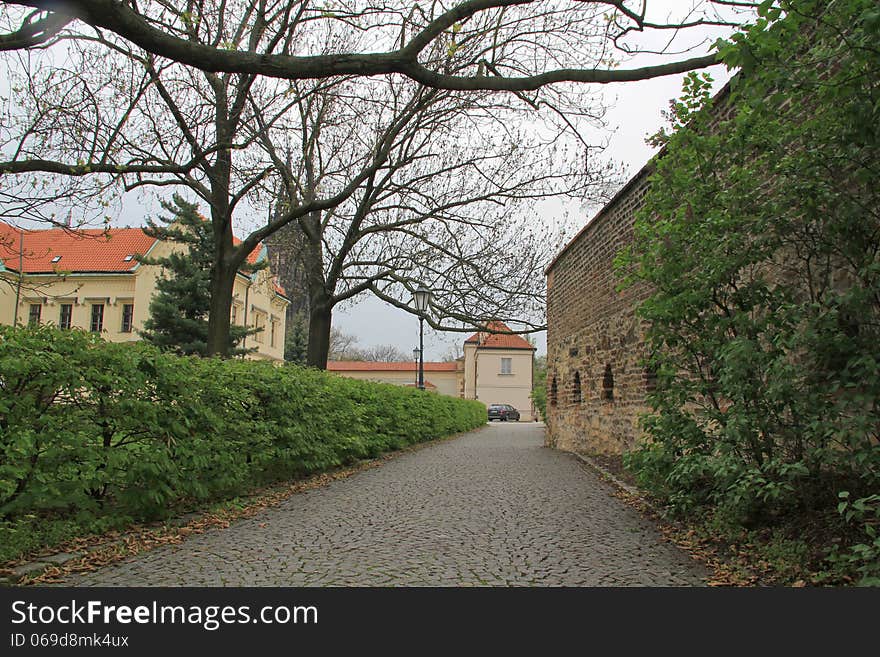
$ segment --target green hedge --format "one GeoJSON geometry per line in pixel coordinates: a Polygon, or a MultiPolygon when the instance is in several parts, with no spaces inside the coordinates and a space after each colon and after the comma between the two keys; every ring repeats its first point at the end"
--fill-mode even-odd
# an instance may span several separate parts
{"type": "Polygon", "coordinates": [[[85,511],[95,518],[109,516],[142,520],[160,517],[179,502],[219,499],[234,496],[260,484],[314,473],[405,446],[475,428],[485,423],[485,407],[478,403],[391,385],[354,380],[292,365],[278,367],[266,362],[181,357],[163,353],[146,343],[110,344],[91,334],[43,327],[21,328],[0,327],[0,514],[6,523],[38,513],[85,511]]]}

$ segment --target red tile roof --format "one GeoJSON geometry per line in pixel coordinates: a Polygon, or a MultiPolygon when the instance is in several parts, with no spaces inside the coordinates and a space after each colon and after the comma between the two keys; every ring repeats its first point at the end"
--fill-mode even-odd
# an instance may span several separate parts
{"type": "MultiPolygon", "coordinates": [[[[115,272],[130,272],[139,264],[133,256],[146,254],[157,240],[146,235],[141,228],[79,229],[75,231],[58,228],[31,230],[22,230],[0,221],[0,259],[7,269],[19,271],[19,239],[23,234],[23,273],[84,272],[108,273],[115,272]]],[[[262,254],[263,244],[258,244],[247,257],[248,264],[255,264],[262,254]]],[[[275,281],[275,292],[285,296],[285,290],[275,281]]],[[[234,245],[240,244],[241,240],[233,238],[234,245]]]]}
{"type": "MultiPolygon", "coordinates": [[[[261,253],[263,248],[262,244],[258,243],[258,244],[251,252],[246,259],[247,263],[252,265],[256,263],[260,258],[261,253]]],[[[241,244],[241,240],[233,236],[233,245],[236,246],[241,244]]]]}
{"type": "Polygon", "coordinates": [[[487,324],[487,329],[493,331],[499,331],[502,333],[479,332],[475,333],[465,340],[465,344],[472,343],[476,343],[482,348],[525,349],[534,350],[536,349],[521,336],[513,333],[507,325],[500,321],[493,321],[487,324]]]}
{"type": "MultiPolygon", "coordinates": [[[[380,362],[358,361],[328,361],[327,366],[327,371],[399,371],[416,372],[418,367],[417,363],[412,361],[404,362],[380,362]]],[[[424,362],[423,367],[423,371],[432,371],[436,372],[443,371],[456,371],[456,362],[424,362]]]]}
{"type": "Polygon", "coordinates": [[[137,266],[139,262],[132,256],[145,254],[157,240],[144,234],[141,228],[128,228],[104,230],[100,229],[79,230],[75,232],[59,228],[39,230],[21,230],[0,222],[0,258],[7,269],[19,271],[19,241],[22,236],[22,268],[25,273],[76,272],[128,272],[137,266]]]}

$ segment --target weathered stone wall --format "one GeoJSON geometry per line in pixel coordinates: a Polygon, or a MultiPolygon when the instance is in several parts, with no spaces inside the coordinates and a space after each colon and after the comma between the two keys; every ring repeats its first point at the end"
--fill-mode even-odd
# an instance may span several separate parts
{"type": "Polygon", "coordinates": [[[594,218],[556,258],[547,271],[548,367],[547,381],[548,391],[547,445],[569,451],[618,454],[631,449],[640,437],[638,417],[647,410],[645,395],[651,378],[643,363],[646,352],[643,339],[644,328],[636,316],[635,307],[647,294],[647,287],[639,285],[620,292],[612,263],[615,255],[632,240],[635,213],[643,203],[652,166],[649,162],[594,218]]]}

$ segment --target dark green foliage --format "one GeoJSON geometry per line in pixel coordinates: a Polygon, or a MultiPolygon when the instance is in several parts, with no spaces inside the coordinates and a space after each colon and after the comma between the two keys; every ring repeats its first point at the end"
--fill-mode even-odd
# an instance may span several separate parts
{"type": "MultiPolygon", "coordinates": [[[[187,249],[172,253],[166,257],[152,259],[145,257],[139,259],[145,264],[163,266],[167,275],[156,281],[157,291],[150,303],[150,316],[145,322],[141,337],[161,348],[181,354],[207,355],[208,316],[211,298],[210,287],[214,249],[210,223],[199,216],[197,206],[175,195],[172,203],[162,202],[162,207],[173,215],[165,220],[169,225],[161,228],[151,222],[145,232],[154,237],[186,245],[187,249]]],[[[229,337],[230,355],[242,354],[247,351],[235,348],[245,337],[257,331],[232,324],[229,337]]]]}
{"type": "Polygon", "coordinates": [[[307,317],[303,314],[297,314],[292,321],[288,323],[285,339],[284,357],[286,361],[302,364],[306,364],[307,360],[308,344],[308,328],[307,317]]]}
{"type": "Polygon", "coordinates": [[[534,359],[533,372],[533,387],[531,397],[536,407],[540,413],[542,420],[546,418],[547,390],[546,384],[547,368],[547,363],[546,356],[541,356],[534,359]]]}
{"type": "Polygon", "coordinates": [[[760,24],[721,48],[729,64],[744,67],[731,92],[732,118],[718,122],[719,110],[707,110],[707,80],[695,74],[688,77],[683,100],[672,107],[678,130],[669,137],[636,231],[635,246],[618,263],[630,281],[645,280],[657,291],[639,309],[651,325],[648,337],[659,382],[651,400],[655,413],[645,421],[650,443],[629,458],[644,485],[680,512],[710,508],[736,525],[765,526],[790,513],[821,515],[838,504],[854,530],[835,559],[858,572],[866,583],[880,583],[880,502],[880,243],[880,17],[874,0],[784,3],[786,17],[766,5],[760,24]]]}
{"type": "Polygon", "coordinates": [[[89,333],[47,327],[19,328],[1,326],[0,339],[0,543],[26,547],[28,542],[16,539],[39,515],[52,514],[78,526],[114,526],[126,519],[160,518],[181,501],[205,501],[237,495],[259,484],[321,471],[408,445],[472,429],[485,423],[485,407],[479,403],[390,385],[354,380],[293,365],[279,367],[267,362],[176,356],[146,343],[111,344],[89,333]]]}

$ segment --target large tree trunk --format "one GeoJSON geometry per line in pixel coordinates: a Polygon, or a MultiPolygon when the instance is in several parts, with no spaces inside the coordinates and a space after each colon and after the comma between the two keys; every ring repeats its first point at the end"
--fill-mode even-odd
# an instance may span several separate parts
{"type": "Polygon", "coordinates": [[[310,367],[315,367],[321,369],[326,369],[328,360],[331,324],[332,318],[332,307],[327,303],[316,304],[313,298],[309,311],[309,331],[308,340],[307,363],[310,367]]]}
{"type": "Polygon", "coordinates": [[[232,228],[232,219],[228,206],[228,179],[221,178],[218,184],[215,179],[214,207],[212,207],[212,223],[214,259],[211,280],[211,297],[208,326],[207,347],[207,355],[228,357],[230,349],[231,307],[236,274],[238,270],[238,260],[231,257],[234,251],[232,228]]]}
{"type": "Polygon", "coordinates": [[[320,226],[321,212],[313,212],[303,219],[303,225],[306,239],[303,244],[302,254],[309,297],[309,327],[307,357],[308,366],[326,370],[329,353],[330,334],[332,321],[332,310],[334,305],[333,290],[329,289],[324,276],[323,249],[320,226]]]}
{"type": "MultiPolygon", "coordinates": [[[[207,355],[228,357],[230,349],[231,308],[235,277],[242,258],[237,261],[232,258],[234,251],[232,223],[232,209],[230,205],[230,188],[232,161],[231,148],[225,147],[217,150],[215,163],[207,169],[211,192],[211,218],[214,249],[214,258],[211,282],[211,302],[209,314],[207,345],[207,355]]],[[[216,100],[214,121],[217,144],[231,144],[235,126],[229,115],[229,100],[223,79],[211,73],[204,73],[214,92],[216,100]]]]}
{"type": "Polygon", "coordinates": [[[213,269],[211,283],[211,299],[208,324],[207,351],[207,356],[228,356],[230,344],[231,311],[233,288],[237,269],[224,264],[225,258],[218,256],[213,269]]]}

